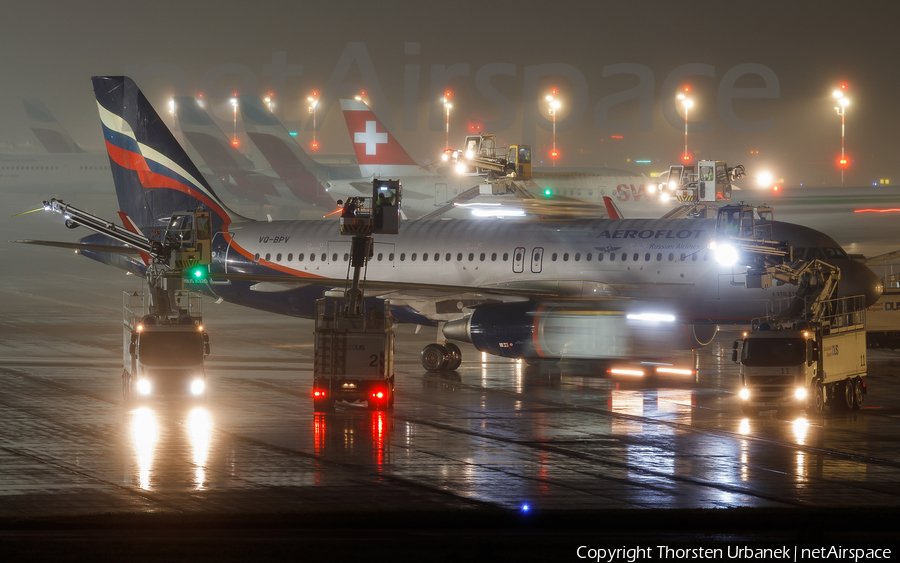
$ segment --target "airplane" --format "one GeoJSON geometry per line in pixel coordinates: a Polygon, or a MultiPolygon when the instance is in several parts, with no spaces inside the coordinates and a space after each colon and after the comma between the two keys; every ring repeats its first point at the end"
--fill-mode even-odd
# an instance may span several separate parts
{"type": "Polygon", "coordinates": [[[86,151],[77,144],[40,100],[26,99],[24,104],[33,132],[47,152],[0,152],[0,193],[33,193],[38,187],[46,190],[48,195],[59,195],[95,193],[109,193],[110,182],[108,157],[104,151],[86,151]]]}
{"type": "MultiPolygon", "coordinates": [[[[580,351],[542,347],[539,319],[556,307],[582,316],[584,327],[612,313],[622,315],[664,315],[662,331],[692,349],[712,342],[718,323],[740,324],[764,315],[771,298],[794,295],[796,287],[745,288],[746,267],[720,265],[706,246],[717,233],[716,219],[595,219],[565,222],[465,220],[405,222],[398,235],[378,236],[367,269],[365,299],[390,299],[392,315],[399,321],[446,328],[439,339],[471,340],[479,351],[532,362],[582,357],[580,351]]],[[[315,314],[315,302],[326,290],[345,287],[350,244],[333,221],[252,221],[233,212],[217,196],[133,81],[127,77],[99,76],[92,79],[119,204],[125,223],[157,239],[175,212],[199,209],[209,210],[212,224],[210,278],[198,286],[204,293],[219,300],[275,313],[310,318],[315,314]]],[[[841,271],[839,295],[865,295],[867,306],[877,301],[882,289],[880,279],[864,265],[848,258],[838,244],[824,233],[789,223],[763,221],[775,240],[789,241],[794,247],[819,248],[841,271]]],[[[81,255],[143,276],[147,265],[136,251],[97,233],[74,243],[41,243],[78,249],[81,255]]],[[[457,345],[429,344],[423,352],[423,367],[433,371],[462,360],[457,345]]]]}

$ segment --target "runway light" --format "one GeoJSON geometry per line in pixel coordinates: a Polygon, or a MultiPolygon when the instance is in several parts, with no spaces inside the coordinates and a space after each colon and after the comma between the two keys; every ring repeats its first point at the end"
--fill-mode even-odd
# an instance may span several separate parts
{"type": "Polygon", "coordinates": [[[200,379],[196,379],[191,383],[190,390],[193,395],[200,395],[204,392],[205,388],[205,382],[200,379]]]}
{"type": "Polygon", "coordinates": [[[640,377],[644,375],[644,372],[642,370],[628,369],[614,368],[606,371],[609,373],[615,375],[627,375],[638,376],[640,377]]]}

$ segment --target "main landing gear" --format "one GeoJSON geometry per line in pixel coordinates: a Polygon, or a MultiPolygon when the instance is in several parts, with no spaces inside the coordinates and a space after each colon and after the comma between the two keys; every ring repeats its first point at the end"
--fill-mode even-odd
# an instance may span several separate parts
{"type": "Polygon", "coordinates": [[[461,349],[453,343],[448,342],[444,345],[435,343],[425,346],[421,353],[421,361],[424,368],[430,372],[453,371],[460,367],[462,359],[461,349]]]}

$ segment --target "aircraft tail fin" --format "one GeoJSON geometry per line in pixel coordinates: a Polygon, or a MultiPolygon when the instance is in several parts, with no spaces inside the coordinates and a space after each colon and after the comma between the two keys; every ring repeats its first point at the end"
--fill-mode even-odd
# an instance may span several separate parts
{"type": "Polygon", "coordinates": [[[50,153],[82,153],[86,152],[68,133],[40,99],[24,99],[24,105],[30,124],[30,128],[46,151],[50,153]]]}
{"type": "Polygon", "coordinates": [[[608,215],[610,219],[623,219],[624,217],[613,200],[609,196],[604,196],[603,199],[606,210],[608,215]]]}
{"type": "Polygon", "coordinates": [[[341,99],[340,104],[357,160],[363,177],[376,176],[402,176],[412,174],[422,175],[418,165],[363,101],[352,99],[341,99]]]}
{"type": "Polygon", "coordinates": [[[136,84],[126,76],[94,76],[92,80],[111,168],[120,208],[142,229],[164,228],[173,212],[204,208],[211,210],[214,230],[225,230],[230,222],[247,220],[227,208],[206,181],[136,84]]]}
{"type": "Polygon", "coordinates": [[[272,168],[284,181],[295,197],[314,206],[330,209],[334,206],[334,202],[327,192],[327,185],[331,172],[328,168],[317,163],[302,149],[279,121],[257,96],[241,95],[237,99],[245,132],[272,168]]]}

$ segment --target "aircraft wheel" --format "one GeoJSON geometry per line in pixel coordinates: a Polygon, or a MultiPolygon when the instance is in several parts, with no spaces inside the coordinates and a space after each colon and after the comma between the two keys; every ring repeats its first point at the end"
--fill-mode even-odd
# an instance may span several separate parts
{"type": "Polygon", "coordinates": [[[807,407],[807,414],[812,415],[821,415],[824,411],[825,405],[824,390],[821,382],[816,381],[814,385],[812,396],[807,407]]]}
{"type": "Polygon", "coordinates": [[[864,399],[863,390],[863,386],[861,378],[854,379],[852,384],[853,390],[853,403],[852,408],[858,411],[861,407],[864,399]]]}
{"type": "Polygon", "coordinates": [[[458,346],[452,343],[447,343],[444,347],[448,350],[449,360],[446,369],[450,371],[454,371],[460,367],[462,359],[461,351],[458,346]]]}
{"type": "Polygon", "coordinates": [[[441,371],[447,365],[448,359],[448,352],[446,348],[439,344],[434,343],[425,346],[421,353],[421,361],[423,366],[427,371],[434,372],[441,371]]]}

